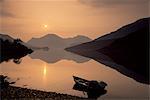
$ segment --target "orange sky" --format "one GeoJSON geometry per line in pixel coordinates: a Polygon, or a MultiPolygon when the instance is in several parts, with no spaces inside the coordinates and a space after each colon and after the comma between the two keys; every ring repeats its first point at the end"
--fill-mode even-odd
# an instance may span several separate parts
{"type": "Polygon", "coordinates": [[[138,19],[149,16],[148,9],[148,0],[126,0],[128,2],[121,2],[117,0],[113,0],[107,1],[109,0],[90,0],[84,1],[86,0],[2,0],[0,1],[1,5],[0,11],[1,10],[0,16],[1,22],[1,27],[0,32],[9,34],[13,37],[18,37],[25,41],[27,41],[33,37],[41,37],[46,34],[49,33],[54,33],[60,36],[64,37],[68,37],[78,35],[78,34],[87,36],[93,39],[117,29],[124,25],[128,24],[137,20],[138,19]],[[45,28],[44,25],[48,25],[45,28]],[[134,2],[129,2],[132,1],[134,2]]]}

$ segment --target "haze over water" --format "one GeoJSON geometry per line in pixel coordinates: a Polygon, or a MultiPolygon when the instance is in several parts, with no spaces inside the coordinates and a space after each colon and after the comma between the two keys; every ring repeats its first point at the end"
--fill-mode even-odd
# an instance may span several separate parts
{"type": "Polygon", "coordinates": [[[1,71],[1,74],[8,75],[12,80],[16,80],[17,78],[21,79],[16,82],[15,86],[19,86],[23,87],[25,86],[23,85],[28,85],[24,87],[43,90],[49,91],[53,91],[57,92],[70,94],[85,97],[82,92],[79,92],[72,89],[74,84],[73,78],[72,76],[74,75],[79,76],[86,79],[92,80],[96,80],[105,81],[108,85],[107,90],[108,90],[107,94],[101,97],[102,98],[139,98],[143,99],[144,98],[148,98],[148,90],[149,86],[139,83],[132,79],[127,77],[112,69],[93,60],[91,60],[87,62],[81,63],[77,63],[73,61],[63,60],[60,61],[56,63],[50,64],[44,62],[40,60],[34,60],[27,56],[28,57],[23,58],[23,60],[20,64],[16,64],[12,62],[6,63],[7,62],[2,63],[0,67],[1,71]]]}

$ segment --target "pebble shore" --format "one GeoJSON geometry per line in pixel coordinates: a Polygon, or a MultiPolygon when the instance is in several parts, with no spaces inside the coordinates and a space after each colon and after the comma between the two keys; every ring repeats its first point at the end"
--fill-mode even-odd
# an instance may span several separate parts
{"type": "Polygon", "coordinates": [[[14,86],[10,86],[6,89],[1,91],[0,95],[1,99],[2,100],[88,100],[87,98],[79,97],[66,94],[62,94],[54,92],[47,92],[39,90],[30,89],[24,88],[14,86]]]}

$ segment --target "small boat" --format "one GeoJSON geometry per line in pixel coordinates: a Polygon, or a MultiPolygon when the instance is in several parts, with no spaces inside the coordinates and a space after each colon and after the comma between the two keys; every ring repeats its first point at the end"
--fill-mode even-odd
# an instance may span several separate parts
{"type": "Polygon", "coordinates": [[[73,78],[75,82],[73,89],[76,90],[84,92],[82,93],[86,92],[88,96],[89,99],[95,100],[99,97],[107,93],[107,89],[106,91],[105,88],[107,85],[105,82],[101,81],[100,82],[93,80],[90,81],[90,80],[83,79],[75,76],[73,76],[73,78]]]}
{"type": "Polygon", "coordinates": [[[87,80],[74,76],[73,77],[75,82],[74,89],[76,90],[88,92],[89,91],[97,91],[105,89],[105,88],[107,85],[105,82],[101,81],[100,82],[92,80],[91,81],[87,80]]]}

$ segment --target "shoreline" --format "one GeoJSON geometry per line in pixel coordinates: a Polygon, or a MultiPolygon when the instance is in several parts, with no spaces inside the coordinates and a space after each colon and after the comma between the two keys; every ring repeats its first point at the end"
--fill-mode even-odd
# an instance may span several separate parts
{"type": "Polygon", "coordinates": [[[63,94],[54,92],[49,92],[40,90],[32,89],[25,88],[14,86],[8,86],[8,88],[4,90],[1,91],[0,96],[2,100],[7,100],[11,99],[12,100],[12,99],[18,100],[22,99],[20,100],[88,100],[88,98],[85,98],[71,95],[67,94],[63,94]]]}

